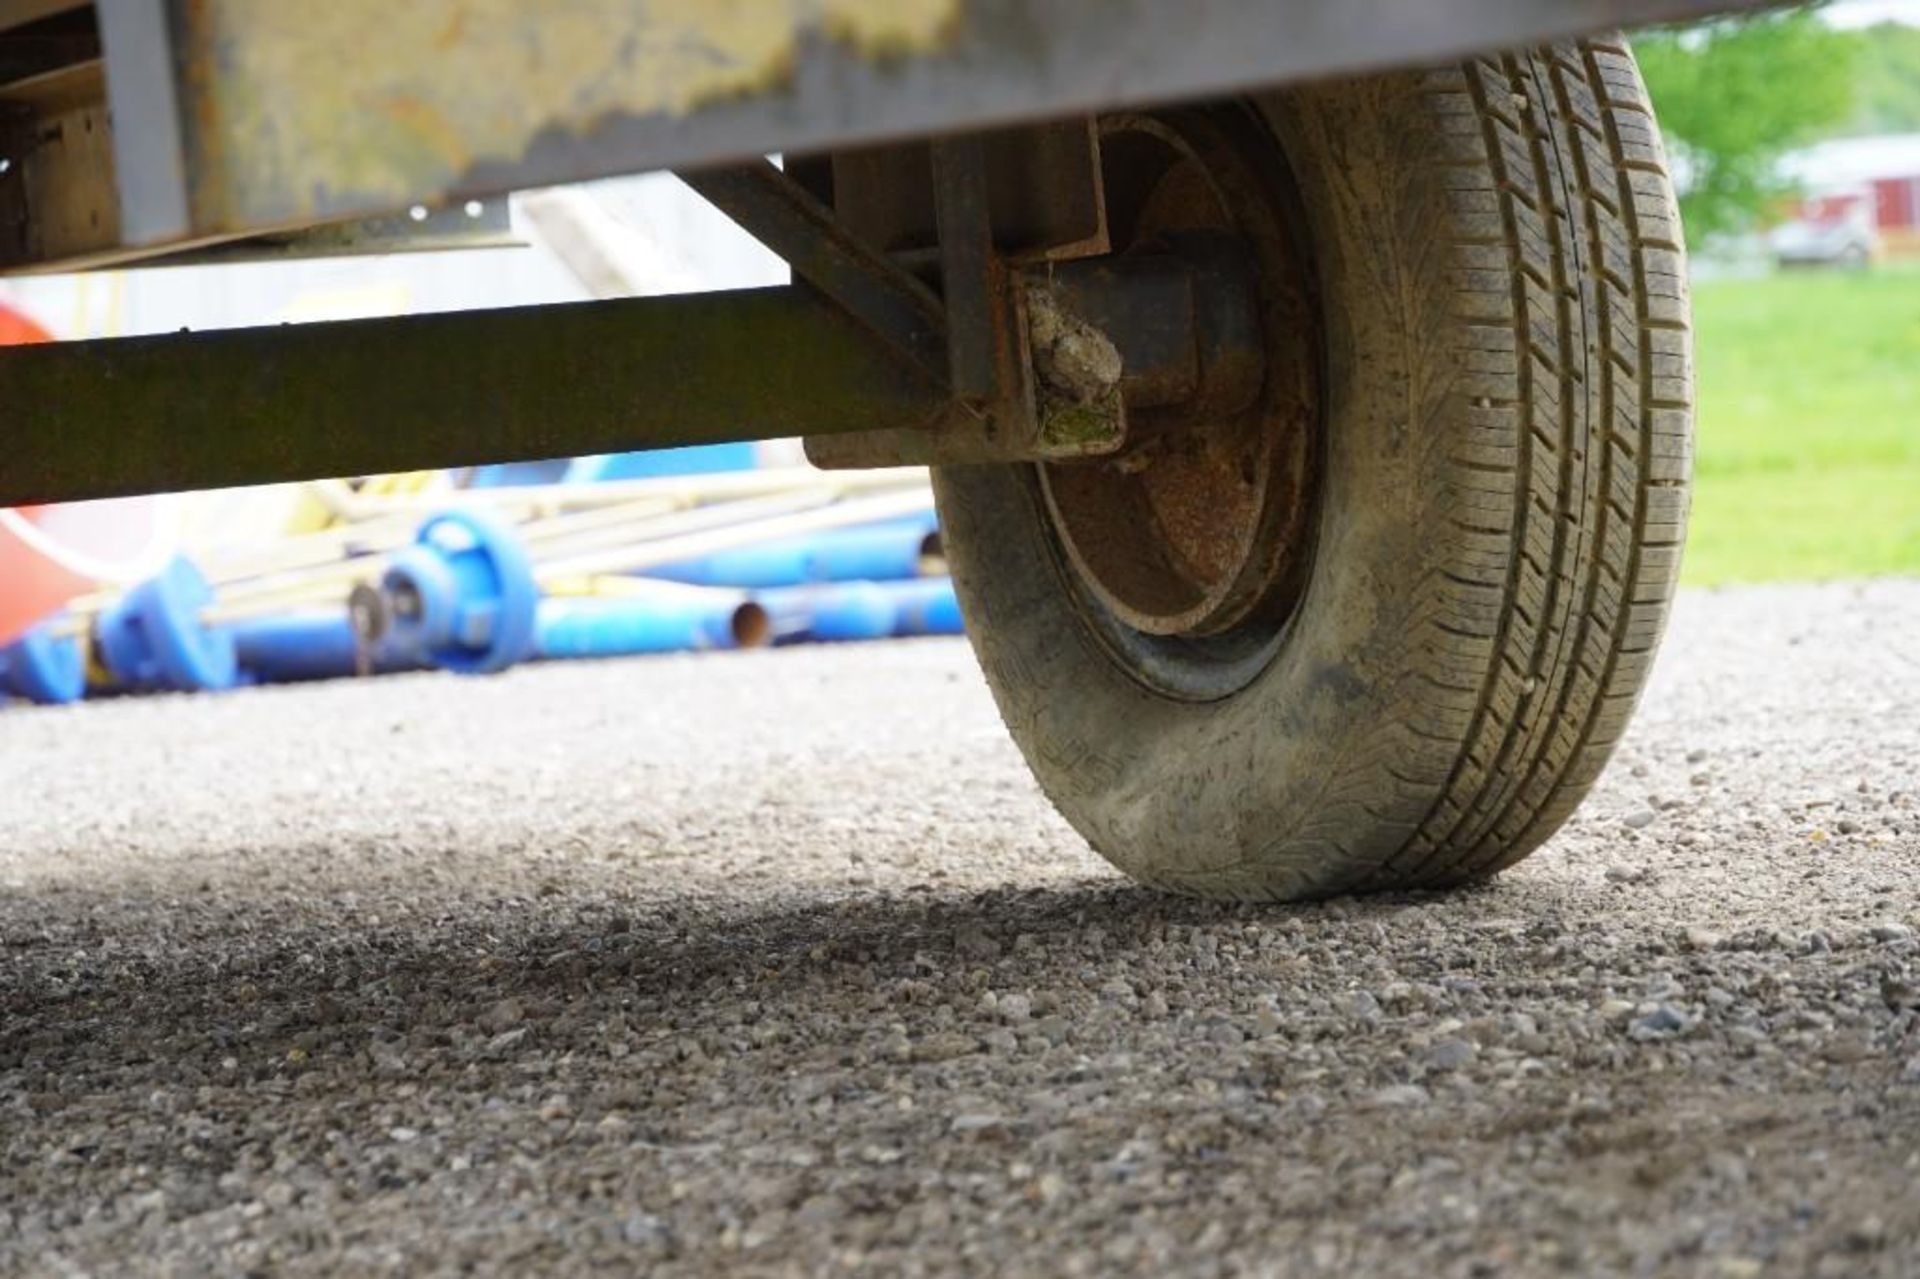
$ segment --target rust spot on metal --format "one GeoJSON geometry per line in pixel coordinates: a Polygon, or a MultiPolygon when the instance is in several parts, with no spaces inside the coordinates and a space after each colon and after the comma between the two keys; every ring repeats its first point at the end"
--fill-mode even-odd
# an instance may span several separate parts
{"type": "Polygon", "coordinates": [[[1244,268],[1259,282],[1264,360],[1253,352],[1228,351],[1190,399],[1132,415],[1126,448],[1110,460],[1049,465],[1042,470],[1045,495],[1064,550],[1083,582],[1122,624],[1146,635],[1204,638],[1283,621],[1297,600],[1310,550],[1318,432],[1318,337],[1307,322],[1305,261],[1284,213],[1286,196],[1274,186],[1273,142],[1229,115],[1201,110],[1174,110],[1156,115],[1115,115],[1103,121],[1108,206],[1122,255],[1231,233],[1249,249],[1244,268]]]}
{"type": "Polygon", "coordinates": [[[1036,377],[1041,444],[1049,456],[1066,457],[1112,452],[1124,442],[1126,415],[1121,386],[1124,360],[1110,336],[1071,311],[1052,289],[1042,284],[1026,290],[1028,334],[1036,377]]]}
{"type": "Polygon", "coordinates": [[[808,37],[834,41],[875,62],[937,52],[958,36],[963,0],[551,0],[535,6],[516,0],[331,0],[323,5],[288,5],[257,0],[192,0],[186,25],[203,78],[195,96],[213,136],[246,139],[246,145],[225,149],[221,169],[201,191],[215,217],[296,219],[340,203],[343,195],[368,206],[404,204],[452,187],[471,167],[516,162],[541,134],[557,130],[583,136],[613,117],[685,116],[714,103],[777,91],[790,81],[798,50],[808,37]]]}
{"type": "Polygon", "coordinates": [[[382,104],[385,113],[400,127],[440,156],[448,167],[456,170],[466,168],[471,162],[471,153],[458,128],[430,104],[410,95],[400,95],[382,104]]]}

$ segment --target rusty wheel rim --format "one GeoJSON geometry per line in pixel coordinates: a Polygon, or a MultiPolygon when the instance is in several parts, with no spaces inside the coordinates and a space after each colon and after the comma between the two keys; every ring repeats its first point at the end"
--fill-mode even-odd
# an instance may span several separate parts
{"type": "Polygon", "coordinates": [[[1103,174],[1115,252],[1162,252],[1186,237],[1231,235],[1244,244],[1249,269],[1256,273],[1267,367],[1256,397],[1242,405],[1199,404],[1138,413],[1129,422],[1129,445],[1115,457],[1039,466],[1040,487],[1065,566],[1092,622],[1129,670],[1160,691],[1188,699],[1212,699],[1238,690],[1270,661],[1306,587],[1312,554],[1322,420],[1320,315],[1297,197],[1276,138],[1251,112],[1236,106],[1110,116],[1102,120],[1103,174]]]}

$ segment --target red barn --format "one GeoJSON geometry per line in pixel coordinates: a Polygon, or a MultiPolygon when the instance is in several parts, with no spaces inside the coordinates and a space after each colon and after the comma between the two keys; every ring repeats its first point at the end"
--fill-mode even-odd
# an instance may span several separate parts
{"type": "Polygon", "coordinates": [[[1856,218],[1866,223],[1877,237],[1879,251],[1886,254],[1920,254],[1920,133],[1836,139],[1791,155],[1784,166],[1787,173],[1800,183],[1805,193],[1794,214],[1798,220],[1827,225],[1842,218],[1856,218]]]}

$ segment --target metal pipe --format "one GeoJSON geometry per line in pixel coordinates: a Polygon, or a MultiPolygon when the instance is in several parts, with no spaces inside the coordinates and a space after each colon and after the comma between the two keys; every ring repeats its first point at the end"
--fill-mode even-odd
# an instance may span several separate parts
{"type": "MultiPolygon", "coordinates": [[[[201,565],[208,581],[217,586],[243,588],[246,583],[268,578],[304,581],[311,574],[324,575],[364,557],[387,552],[409,543],[418,521],[415,515],[394,514],[377,516],[362,524],[337,527],[299,536],[242,557],[214,559],[201,565]]],[[[579,512],[576,523],[566,523],[577,516],[553,516],[528,522],[522,536],[531,539],[594,531],[599,526],[624,524],[653,515],[665,515],[684,507],[658,499],[646,499],[579,512]]],[[[72,602],[72,611],[89,611],[111,596],[93,595],[72,602]]],[[[440,503],[426,509],[448,509],[456,504],[440,503]]]]}
{"type": "Polygon", "coordinates": [[[834,642],[879,639],[893,634],[897,613],[885,592],[872,582],[839,583],[816,583],[757,592],[752,599],[765,610],[775,642],[802,640],[817,642],[834,642]]]}
{"type": "Polygon", "coordinates": [[[897,612],[893,634],[901,636],[950,635],[963,633],[964,623],[951,578],[943,576],[919,581],[897,582],[880,584],[897,612]]]}
{"type": "MultiPolygon", "coordinates": [[[[809,509],[831,502],[831,494],[807,492],[785,495],[773,495],[745,502],[661,513],[648,509],[606,508],[534,523],[519,530],[521,542],[552,554],[581,554],[613,545],[628,545],[639,539],[677,535],[809,509]]],[[[376,577],[384,563],[379,557],[369,556],[321,565],[273,576],[223,584],[222,603],[237,604],[260,597],[306,594],[318,585],[367,580],[369,573],[376,577]]]]}
{"type": "Polygon", "coordinates": [[[591,553],[541,565],[541,576],[579,577],[611,572],[636,572],[657,565],[698,557],[765,539],[796,535],[899,517],[924,509],[928,500],[924,490],[882,494],[748,524],[730,526],[591,553]]]}
{"type": "Polygon", "coordinates": [[[633,598],[603,599],[591,598],[543,599],[537,606],[535,656],[545,659],[596,658],[673,651],[754,646],[766,643],[771,633],[765,608],[732,592],[702,593],[706,598],[679,593],[633,598]]]}
{"type": "Polygon", "coordinates": [[[389,673],[428,668],[418,654],[405,652],[391,645],[365,645],[344,608],[254,617],[229,627],[243,680],[285,682],[346,677],[362,673],[389,673]]]}
{"type": "MultiPolygon", "coordinates": [[[[560,581],[671,563],[800,533],[845,527],[925,511],[932,497],[923,484],[863,500],[834,503],[832,489],[824,487],[671,513],[642,522],[643,533],[630,525],[587,529],[587,540],[557,535],[543,542],[536,525],[520,533],[521,543],[554,559],[535,563],[538,582],[560,581]]],[[[207,593],[194,614],[202,628],[227,627],[299,608],[343,600],[355,586],[376,584],[388,565],[389,554],[367,556],[245,583],[218,584],[194,574],[207,593]]],[[[126,596],[102,596],[83,601],[40,629],[49,639],[62,640],[86,633],[96,620],[123,606],[126,596]]]]}
{"type": "Polygon", "coordinates": [[[451,491],[446,493],[381,496],[339,492],[336,481],[313,481],[307,486],[340,518],[352,521],[388,514],[422,515],[445,509],[469,506],[496,511],[524,508],[530,516],[553,514],[565,508],[603,506],[649,498],[676,505],[702,505],[813,486],[823,487],[841,495],[925,481],[925,469],[914,467],[879,468],[856,472],[825,472],[807,465],[688,476],[667,476],[626,480],[451,491]]]}
{"type": "MultiPolygon", "coordinates": [[[[815,509],[833,502],[837,485],[824,485],[784,494],[777,493],[751,500],[662,513],[648,501],[533,522],[520,531],[521,540],[539,554],[576,556],[628,546],[649,539],[675,537],[736,524],[751,524],[798,511],[815,509]]],[[[206,580],[218,593],[217,601],[202,612],[207,624],[232,622],[342,595],[356,583],[376,581],[385,565],[385,554],[369,555],[302,566],[263,576],[223,580],[210,576],[206,580]]],[[[119,595],[100,594],[76,599],[61,618],[51,623],[52,633],[71,634],[82,632],[90,619],[114,604],[119,595]]],[[[389,552],[411,542],[410,535],[386,548],[389,552]]],[[[922,480],[921,501],[927,503],[922,472],[906,472],[922,480]]]]}
{"type": "Polygon", "coordinates": [[[922,515],[883,524],[836,529],[808,536],[777,539],[694,559],[655,566],[647,570],[650,577],[702,585],[747,588],[770,588],[815,582],[906,579],[922,575],[934,532],[934,515],[931,507],[922,515]]]}

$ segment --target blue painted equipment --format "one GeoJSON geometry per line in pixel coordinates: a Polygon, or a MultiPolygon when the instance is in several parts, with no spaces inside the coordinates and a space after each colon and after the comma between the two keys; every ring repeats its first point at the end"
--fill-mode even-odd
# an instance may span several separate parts
{"type": "MultiPolygon", "coordinates": [[[[285,682],[348,677],[360,672],[359,649],[353,625],[345,609],[334,608],[260,617],[234,623],[229,628],[244,677],[258,682],[285,682]]],[[[388,638],[371,648],[371,672],[382,673],[424,669],[426,664],[388,638]]]]}
{"type": "Polygon", "coordinates": [[[753,442],[737,442],[586,456],[573,459],[566,469],[563,479],[565,483],[595,483],[635,479],[688,476],[754,469],[759,451],[753,442]]]}
{"type": "MultiPolygon", "coordinates": [[[[296,605],[291,611],[209,626],[214,593],[193,565],[180,559],[109,607],[95,622],[94,649],[109,686],[130,690],[206,690],[247,682],[302,680],[435,667],[466,673],[496,672],[521,661],[723,648],[767,642],[867,640],[895,634],[955,634],[962,625],[950,581],[914,579],[937,529],[932,511],[724,552],[658,570],[672,582],[646,577],[579,578],[600,595],[541,599],[530,556],[513,528],[479,511],[456,510],[428,517],[409,544],[391,555],[379,586],[389,622],[369,654],[361,651],[350,610],[296,605]],[[785,583],[755,593],[687,582],[785,583]]],[[[87,684],[86,642],[43,629],[0,651],[0,692],[47,703],[77,700],[87,684]]],[[[568,578],[555,589],[580,589],[568,578]]]]}
{"type": "Polygon", "coordinates": [[[938,524],[932,509],[923,515],[804,536],[783,538],[647,569],[646,576],[691,584],[759,589],[797,585],[805,583],[917,578],[938,524]]]}
{"type": "Polygon", "coordinates": [[[673,592],[632,597],[547,599],[540,602],[537,615],[536,654],[545,659],[594,658],[635,654],[736,647],[741,641],[756,642],[765,634],[765,615],[734,592],[673,592]]]}
{"type": "Polygon", "coordinates": [[[901,636],[918,635],[954,635],[963,633],[965,626],[950,576],[910,582],[885,583],[882,587],[895,608],[897,616],[893,634],[901,636]]]}
{"type": "Polygon", "coordinates": [[[42,705],[68,704],[80,700],[85,692],[85,647],[82,637],[52,634],[43,626],[24,634],[0,653],[0,694],[10,693],[42,705]]]}
{"type": "Polygon", "coordinates": [[[765,610],[775,643],[806,641],[826,642],[883,638],[893,633],[896,611],[886,592],[878,584],[866,582],[816,584],[781,588],[754,593],[752,600],[765,610]]]}
{"type": "Polygon", "coordinates": [[[476,511],[451,511],[428,518],[417,532],[415,544],[394,554],[380,586],[390,606],[394,643],[406,651],[420,653],[435,666],[465,674],[491,673],[534,655],[538,594],[530,562],[520,541],[504,525],[476,511]]]}
{"type": "Polygon", "coordinates": [[[94,648],[116,685],[129,690],[201,691],[231,687],[238,679],[238,665],[231,635],[203,624],[200,615],[214,596],[201,573],[185,559],[174,559],[161,573],[132,589],[97,619],[94,648]]]}
{"type": "Polygon", "coordinates": [[[567,458],[539,461],[490,464],[476,467],[467,478],[465,487],[477,490],[516,488],[556,484],[564,480],[570,466],[567,458]]]}

